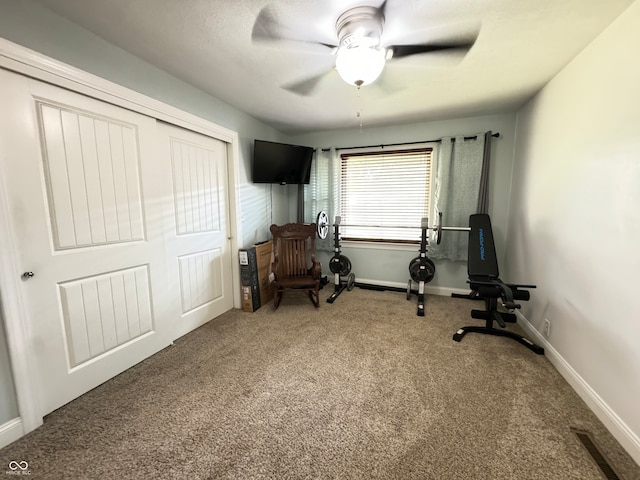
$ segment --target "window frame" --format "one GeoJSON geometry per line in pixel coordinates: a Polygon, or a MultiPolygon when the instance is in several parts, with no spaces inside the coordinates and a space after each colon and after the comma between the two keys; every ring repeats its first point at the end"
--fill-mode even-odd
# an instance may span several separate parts
{"type": "MultiPolygon", "coordinates": [[[[345,156],[381,155],[397,153],[406,153],[416,151],[430,150],[429,183],[429,189],[427,215],[431,220],[434,209],[434,201],[435,179],[437,171],[438,142],[423,142],[419,143],[395,144],[392,146],[362,147],[341,149],[338,153],[339,157],[341,174],[340,185],[340,210],[342,214],[343,202],[345,198],[344,181],[344,166],[345,156]]],[[[419,235],[417,235],[415,240],[401,239],[373,238],[355,237],[347,234],[340,236],[345,245],[352,245],[360,247],[378,248],[386,245],[394,247],[409,247],[413,250],[413,246],[420,243],[419,235]]],[[[346,228],[348,225],[348,219],[343,219],[346,228]]],[[[421,225],[417,224],[415,228],[419,231],[421,225]]]]}

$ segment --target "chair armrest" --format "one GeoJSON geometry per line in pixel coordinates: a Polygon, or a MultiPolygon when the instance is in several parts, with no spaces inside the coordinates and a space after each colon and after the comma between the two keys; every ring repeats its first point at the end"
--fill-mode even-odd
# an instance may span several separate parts
{"type": "Polygon", "coordinates": [[[314,260],[312,265],[310,269],[310,273],[312,277],[316,279],[320,279],[321,277],[321,263],[318,261],[314,260]]]}

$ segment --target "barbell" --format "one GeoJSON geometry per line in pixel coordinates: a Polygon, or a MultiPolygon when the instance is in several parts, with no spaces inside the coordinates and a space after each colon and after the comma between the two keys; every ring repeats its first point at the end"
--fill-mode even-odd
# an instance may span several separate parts
{"type": "MultiPolygon", "coordinates": [[[[470,231],[471,227],[448,227],[442,225],[442,214],[440,211],[439,216],[439,224],[432,226],[428,226],[428,220],[426,217],[422,219],[422,223],[420,227],[403,225],[367,225],[341,224],[341,216],[336,216],[333,226],[339,225],[348,227],[363,228],[391,228],[404,229],[409,228],[413,229],[418,228],[424,228],[436,232],[436,243],[441,244],[441,236],[443,231],[470,231]]],[[[316,228],[319,239],[325,239],[328,235],[330,224],[328,214],[324,211],[320,211],[317,216],[316,221],[316,228]]]]}

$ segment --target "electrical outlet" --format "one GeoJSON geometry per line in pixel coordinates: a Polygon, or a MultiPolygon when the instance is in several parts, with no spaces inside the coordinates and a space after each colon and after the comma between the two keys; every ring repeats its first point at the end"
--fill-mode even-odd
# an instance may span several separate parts
{"type": "Polygon", "coordinates": [[[543,334],[547,339],[550,335],[550,331],[551,325],[549,320],[545,318],[544,320],[543,327],[543,334]]]}

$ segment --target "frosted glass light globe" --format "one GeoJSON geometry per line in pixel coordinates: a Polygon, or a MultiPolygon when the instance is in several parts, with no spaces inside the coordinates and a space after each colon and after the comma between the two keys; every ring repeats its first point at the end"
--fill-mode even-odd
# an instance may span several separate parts
{"type": "Polygon", "coordinates": [[[386,51],[382,48],[363,46],[358,46],[344,47],[340,47],[336,55],[336,69],[343,80],[350,85],[360,86],[369,84],[376,80],[381,74],[385,64],[386,51]]]}

